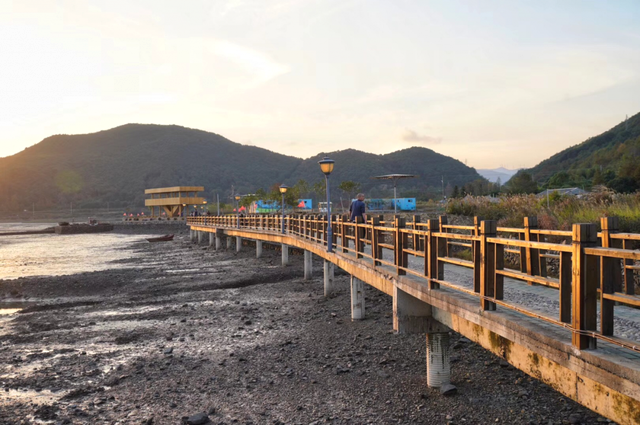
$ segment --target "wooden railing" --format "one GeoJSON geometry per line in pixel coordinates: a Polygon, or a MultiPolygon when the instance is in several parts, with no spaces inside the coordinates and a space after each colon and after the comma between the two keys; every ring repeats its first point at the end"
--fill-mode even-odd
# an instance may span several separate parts
{"type": "MultiPolygon", "coordinates": [[[[382,216],[372,217],[366,223],[349,221],[347,215],[332,217],[333,235],[332,246],[335,252],[348,253],[375,266],[393,267],[397,275],[411,275],[426,279],[426,283],[431,290],[445,287],[477,297],[483,310],[494,310],[500,306],[570,330],[573,344],[578,349],[596,348],[598,339],[640,352],[640,344],[614,335],[614,316],[616,304],[636,308],[640,307],[640,296],[635,294],[634,274],[640,269],[635,263],[640,260],[640,251],[633,249],[640,245],[640,234],[618,233],[618,220],[614,217],[602,217],[600,234],[594,224],[574,224],[571,231],[547,230],[538,229],[536,217],[525,217],[523,229],[498,227],[496,221],[475,219],[473,226],[448,225],[446,216],[421,222],[419,216],[415,216],[409,221],[398,216],[391,221],[384,221],[382,216]],[[524,282],[530,285],[541,285],[558,290],[559,317],[552,317],[504,300],[504,277],[524,282]],[[473,270],[473,288],[467,288],[445,279],[444,268],[445,263],[468,268],[473,270]],[[557,262],[557,278],[548,276],[547,261],[557,262]],[[420,259],[421,268],[410,267],[409,256],[420,259]],[[518,258],[519,269],[509,268],[509,263],[514,264],[513,258],[518,258]],[[461,252],[466,252],[471,260],[462,258],[461,252]],[[600,314],[596,307],[600,301],[600,314]]],[[[187,221],[189,225],[219,228],[234,228],[249,229],[265,232],[281,232],[283,216],[279,215],[252,215],[244,217],[228,216],[189,217],[187,221]]],[[[285,234],[327,246],[327,217],[322,215],[286,215],[284,219],[285,234]]]]}

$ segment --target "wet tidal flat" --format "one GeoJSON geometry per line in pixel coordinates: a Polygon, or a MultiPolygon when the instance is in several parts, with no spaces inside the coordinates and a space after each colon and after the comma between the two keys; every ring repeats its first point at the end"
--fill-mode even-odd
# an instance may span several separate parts
{"type": "Polygon", "coordinates": [[[391,298],[371,288],[366,288],[366,320],[350,321],[349,277],[337,273],[337,294],[327,299],[323,295],[320,261],[314,264],[314,280],[302,280],[302,256],[291,255],[291,266],[280,267],[280,252],[266,249],[260,260],[249,245],[239,253],[213,250],[188,243],[185,233],[172,242],[153,244],[135,242],[127,247],[131,255],[111,265],[110,269],[76,274],[0,281],[0,299],[30,301],[0,318],[0,423],[137,424],[180,424],[184,418],[203,412],[214,424],[310,423],[357,424],[417,423],[440,424],[530,423],[534,424],[595,423],[605,420],[522,373],[457,334],[452,335],[452,381],[458,388],[457,394],[446,397],[426,386],[424,335],[397,335],[392,332],[391,298]]]}

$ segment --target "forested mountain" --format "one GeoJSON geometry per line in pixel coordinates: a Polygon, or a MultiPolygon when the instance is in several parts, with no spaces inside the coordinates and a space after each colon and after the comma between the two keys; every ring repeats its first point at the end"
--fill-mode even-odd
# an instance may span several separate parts
{"type": "MultiPolygon", "coordinates": [[[[222,202],[228,201],[232,184],[239,193],[252,193],[261,188],[268,190],[275,184],[285,183],[291,186],[303,178],[311,185],[324,181],[317,162],[324,154],[305,160],[276,153],[261,148],[237,144],[217,134],[178,126],[129,124],[92,134],[51,136],[15,155],[0,159],[0,211],[20,211],[36,205],[38,209],[68,207],[71,201],[79,207],[104,207],[108,203],[113,207],[143,206],[144,202],[144,189],[169,186],[196,185],[205,187],[205,196],[212,201],[218,193],[222,202]]],[[[418,174],[419,178],[401,182],[403,196],[418,195],[425,197],[429,191],[439,194],[443,175],[446,185],[462,185],[481,178],[474,170],[453,159],[424,148],[411,148],[385,155],[376,155],[349,149],[327,154],[337,162],[331,180],[336,186],[342,181],[351,180],[361,184],[363,190],[372,190],[386,197],[390,192],[387,181],[372,180],[372,176],[390,173],[418,174]]]]}
{"type": "Polygon", "coordinates": [[[445,185],[452,187],[456,185],[461,187],[468,183],[482,178],[475,170],[452,158],[437,153],[427,148],[414,147],[383,155],[377,155],[350,149],[326,154],[322,153],[301,162],[292,173],[291,180],[295,182],[300,179],[313,183],[322,179],[322,174],[318,175],[318,167],[317,162],[326,155],[335,160],[336,164],[331,179],[338,182],[346,180],[351,180],[360,183],[362,190],[366,191],[368,197],[382,197],[391,196],[393,192],[393,183],[389,180],[379,180],[372,177],[390,174],[412,174],[418,176],[413,179],[404,179],[398,182],[399,191],[397,196],[425,198],[434,198],[441,195],[443,176],[445,185]]]}
{"type": "Polygon", "coordinates": [[[640,189],[640,113],[627,119],[606,132],[591,138],[578,145],[568,148],[556,154],[532,168],[522,171],[530,174],[539,185],[552,188],[578,186],[587,188],[593,185],[602,184],[621,192],[630,192],[640,189]]]}
{"type": "Polygon", "coordinates": [[[110,130],[84,135],[57,135],[45,139],[40,143],[13,156],[0,159],[0,209],[30,208],[33,202],[41,208],[69,205],[72,200],[86,207],[102,206],[109,202],[111,206],[144,205],[144,188],[186,185],[203,185],[209,198],[217,190],[230,190],[232,184],[240,190],[248,190],[258,182],[282,181],[301,160],[279,154],[260,148],[240,145],[213,133],[176,126],[127,124],[110,130]]]}

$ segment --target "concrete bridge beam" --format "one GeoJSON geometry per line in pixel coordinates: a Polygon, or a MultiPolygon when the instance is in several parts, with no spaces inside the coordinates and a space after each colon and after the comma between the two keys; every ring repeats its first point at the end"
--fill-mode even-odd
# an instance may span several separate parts
{"type": "Polygon", "coordinates": [[[238,236],[236,236],[236,252],[240,252],[242,248],[242,237],[238,236]]]}
{"type": "Polygon", "coordinates": [[[209,245],[210,247],[214,246],[215,240],[215,234],[213,233],[209,233],[209,245]]]}
{"type": "Polygon", "coordinates": [[[289,263],[289,246],[285,244],[283,244],[281,245],[282,255],[282,265],[283,267],[288,265],[289,263]]]}
{"type": "Polygon", "coordinates": [[[323,268],[324,276],[324,296],[327,297],[333,293],[334,289],[334,275],[335,267],[334,263],[330,262],[331,261],[324,260],[323,268]]]}
{"type": "Polygon", "coordinates": [[[313,255],[311,251],[305,250],[304,253],[304,280],[311,280],[312,278],[312,261],[313,255]]]}
{"type": "Polygon", "coordinates": [[[351,306],[352,320],[360,320],[364,319],[365,313],[364,285],[363,281],[351,275],[351,306]]]}
{"type": "Polygon", "coordinates": [[[432,309],[430,305],[408,294],[394,285],[393,298],[393,329],[398,333],[426,333],[430,332],[430,322],[432,322],[432,309]]]}
{"type": "Polygon", "coordinates": [[[263,242],[258,240],[256,240],[256,258],[261,258],[262,256],[263,246],[263,242]]]}
{"type": "Polygon", "coordinates": [[[200,244],[201,244],[204,238],[205,232],[203,231],[198,231],[197,234],[197,243],[200,244]]]}
{"type": "Polygon", "coordinates": [[[215,237],[215,248],[217,251],[222,249],[222,239],[220,235],[216,234],[215,237]]]}
{"type": "Polygon", "coordinates": [[[226,238],[226,249],[231,249],[231,248],[233,244],[232,237],[228,236],[226,238]]]}

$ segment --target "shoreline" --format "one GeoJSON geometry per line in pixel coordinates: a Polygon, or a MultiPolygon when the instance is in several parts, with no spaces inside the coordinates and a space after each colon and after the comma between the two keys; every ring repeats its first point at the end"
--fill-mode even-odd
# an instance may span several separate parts
{"type": "Polygon", "coordinates": [[[445,424],[518,423],[529,424],[601,423],[597,414],[577,404],[454,333],[452,337],[452,380],[459,392],[449,398],[426,386],[424,336],[393,334],[391,298],[370,287],[366,288],[366,320],[351,322],[348,275],[336,273],[337,295],[324,298],[320,260],[314,264],[314,280],[302,280],[302,256],[290,256],[291,266],[282,268],[278,250],[264,250],[260,260],[249,246],[238,253],[189,244],[186,229],[172,242],[159,244],[137,243],[127,248],[145,254],[134,260],[139,269],[118,269],[56,277],[25,278],[13,281],[0,281],[0,296],[17,289],[33,303],[21,313],[0,317],[0,405],[0,423],[32,423],[36,419],[45,423],[103,424],[180,424],[183,418],[205,411],[213,423],[304,423],[360,424],[371,423],[412,423],[445,424]]]}

